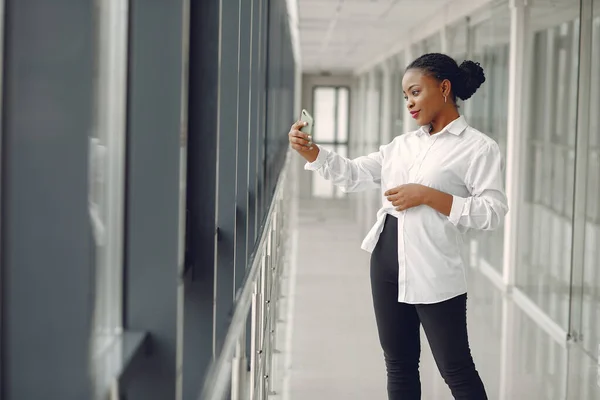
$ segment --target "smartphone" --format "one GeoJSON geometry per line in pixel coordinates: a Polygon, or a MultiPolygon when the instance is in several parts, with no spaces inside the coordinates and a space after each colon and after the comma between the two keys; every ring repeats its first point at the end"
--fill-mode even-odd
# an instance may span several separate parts
{"type": "Polygon", "coordinates": [[[309,112],[304,109],[303,109],[301,113],[301,117],[300,120],[307,123],[307,125],[306,125],[300,129],[301,132],[306,133],[310,135],[312,135],[313,125],[314,121],[312,116],[311,116],[309,112]]]}

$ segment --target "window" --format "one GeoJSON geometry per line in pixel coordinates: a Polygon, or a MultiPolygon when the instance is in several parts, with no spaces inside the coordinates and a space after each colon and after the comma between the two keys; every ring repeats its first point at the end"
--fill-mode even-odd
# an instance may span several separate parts
{"type": "MultiPolygon", "coordinates": [[[[313,138],[315,142],[328,148],[345,157],[348,157],[348,141],[350,98],[350,90],[346,87],[329,87],[321,86],[315,88],[313,92],[314,124],[313,138]]],[[[325,180],[319,174],[312,174],[312,196],[324,198],[340,198],[345,196],[342,191],[325,180]]]]}
{"type": "Polygon", "coordinates": [[[587,196],[585,230],[585,247],[583,271],[582,300],[582,322],[581,331],[583,335],[583,346],[590,354],[599,356],[600,330],[600,282],[600,271],[597,267],[600,263],[600,158],[600,117],[597,111],[600,107],[600,0],[595,0],[593,4],[594,14],[592,43],[591,86],[589,113],[588,117],[590,123],[588,133],[589,137],[588,150],[587,186],[586,191],[587,196]]]}
{"type": "Polygon", "coordinates": [[[96,285],[94,319],[94,349],[97,355],[122,331],[122,280],[125,163],[127,62],[128,0],[95,0],[96,50],[94,87],[95,93],[94,124],[90,139],[89,194],[89,207],[95,242],[96,270],[96,285]]]}
{"type": "MultiPolygon", "coordinates": [[[[532,63],[532,77],[528,83],[530,111],[526,114],[528,119],[525,126],[526,138],[526,168],[524,200],[522,217],[519,222],[519,263],[516,269],[516,286],[521,290],[564,330],[568,329],[569,311],[569,290],[571,274],[572,231],[573,225],[572,217],[574,193],[578,66],[579,60],[579,18],[573,18],[533,32],[532,63]]],[[[579,1],[569,1],[575,13],[579,10],[579,1]]],[[[534,17],[532,27],[544,22],[534,17]]],[[[532,15],[536,15],[543,10],[533,9],[532,15]]]]}

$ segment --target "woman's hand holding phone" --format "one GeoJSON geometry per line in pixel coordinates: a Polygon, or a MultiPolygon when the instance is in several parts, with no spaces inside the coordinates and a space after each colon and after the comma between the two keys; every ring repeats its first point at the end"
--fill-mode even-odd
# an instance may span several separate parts
{"type": "Polygon", "coordinates": [[[307,122],[301,121],[297,121],[291,128],[289,134],[289,140],[291,147],[295,150],[301,155],[309,162],[314,162],[316,159],[319,152],[318,146],[314,145],[312,141],[312,136],[308,134],[301,131],[302,128],[307,125],[307,122]]]}

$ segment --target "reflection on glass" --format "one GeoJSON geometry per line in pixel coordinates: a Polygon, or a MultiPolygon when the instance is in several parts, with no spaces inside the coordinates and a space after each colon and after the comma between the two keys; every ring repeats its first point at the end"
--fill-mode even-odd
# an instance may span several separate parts
{"type": "Polygon", "coordinates": [[[583,349],[578,346],[572,346],[569,355],[569,362],[568,366],[569,370],[568,388],[568,392],[565,399],[588,400],[595,400],[600,399],[600,366],[598,366],[597,360],[592,359],[583,349]]]}
{"type": "Polygon", "coordinates": [[[128,13],[126,0],[96,0],[95,5],[95,35],[96,45],[94,90],[95,88],[94,129],[90,138],[89,159],[89,210],[96,248],[96,292],[94,316],[94,349],[96,353],[100,352],[122,331],[122,275],[125,165],[124,156],[125,149],[127,46],[127,29],[128,13]]]}
{"type": "MultiPolygon", "coordinates": [[[[533,32],[532,77],[527,89],[531,91],[530,111],[525,115],[528,119],[523,131],[526,135],[527,147],[525,159],[527,175],[524,187],[524,201],[519,223],[519,260],[516,269],[516,286],[561,327],[567,331],[569,318],[572,223],[572,213],[574,189],[575,144],[577,105],[577,87],[579,39],[579,19],[561,21],[558,25],[533,32]]],[[[578,11],[579,1],[569,0],[572,7],[578,11]]],[[[532,26],[538,26],[540,21],[533,20],[532,26]]],[[[539,15],[535,9],[532,15],[539,15]]]]}
{"type": "Polygon", "coordinates": [[[511,368],[507,371],[510,375],[508,379],[525,386],[513,385],[506,398],[515,399],[523,399],[528,398],[560,400],[565,398],[568,367],[568,352],[564,344],[558,343],[534,322],[530,318],[526,313],[520,311],[513,306],[515,324],[511,331],[515,345],[508,349],[511,353],[507,355],[515,360],[510,364],[511,368]]]}
{"type": "Polygon", "coordinates": [[[314,127],[313,136],[315,141],[319,143],[324,143],[333,142],[335,139],[335,119],[336,97],[336,89],[331,87],[320,87],[315,89],[314,94],[314,127]]]}

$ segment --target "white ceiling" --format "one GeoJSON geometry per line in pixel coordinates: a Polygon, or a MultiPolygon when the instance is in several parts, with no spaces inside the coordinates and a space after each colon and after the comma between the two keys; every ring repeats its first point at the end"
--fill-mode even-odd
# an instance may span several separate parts
{"type": "Polygon", "coordinates": [[[385,53],[402,41],[401,39],[438,11],[451,0],[298,0],[299,37],[303,72],[352,72],[385,53]]]}

